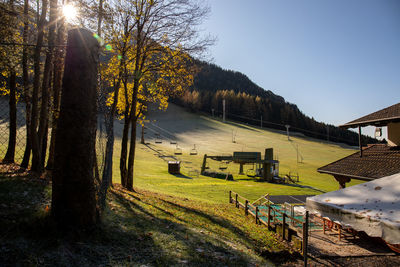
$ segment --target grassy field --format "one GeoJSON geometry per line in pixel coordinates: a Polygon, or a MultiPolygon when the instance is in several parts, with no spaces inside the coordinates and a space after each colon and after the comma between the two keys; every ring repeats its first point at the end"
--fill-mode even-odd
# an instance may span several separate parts
{"type": "MultiPolygon", "coordinates": [[[[199,200],[217,203],[227,202],[229,190],[237,192],[250,200],[254,200],[268,193],[276,195],[285,194],[319,194],[325,191],[338,190],[338,185],[332,176],[320,174],[316,171],[317,168],[355,152],[354,149],[348,146],[300,136],[292,136],[288,142],[286,133],[269,129],[262,129],[232,122],[224,123],[217,119],[190,113],[179,107],[171,105],[166,112],[151,110],[148,115],[148,120],[146,134],[146,145],[138,143],[136,151],[134,186],[138,188],[199,200]],[[286,185],[261,182],[256,178],[249,177],[245,175],[238,175],[239,165],[230,163],[227,170],[234,175],[234,181],[229,181],[203,176],[196,176],[195,172],[200,170],[204,154],[211,155],[224,155],[231,154],[235,151],[258,151],[264,154],[264,149],[270,147],[274,148],[274,157],[280,161],[280,175],[291,173],[300,175],[300,182],[296,185],[286,185]],[[167,171],[167,161],[175,159],[182,162],[182,176],[170,175],[167,171]],[[182,150],[182,155],[175,155],[176,145],[169,142],[176,141],[182,150]],[[190,151],[196,145],[197,155],[190,155],[190,151]],[[156,139],[160,139],[163,143],[155,144],[156,139]],[[156,137],[156,133],[160,133],[160,138],[156,137]],[[235,142],[231,142],[234,136],[235,142]]],[[[115,145],[113,182],[120,182],[119,173],[120,133],[122,125],[116,122],[117,136],[115,145]]],[[[219,163],[209,160],[211,170],[219,171],[219,163]]],[[[252,167],[252,165],[245,165],[245,172],[252,167]]],[[[353,180],[350,185],[362,182],[353,180]]]]}
{"type": "Polygon", "coordinates": [[[283,264],[287,266],[301,265],[301,257],[298,253],[279,240],[275,234],[266,228],[255,224],[253,220],[244,216],[242,211],[229,204],[208,204],[204,202],[141,190],[134,193],[123,190],[119,185],[109,191],[106,209],[102,217],[102,223],[88,232],[71,232],[67,234],[57,228],[50,215],[51,185],[48,180],[37,178],[26,172],[22,172],[16,167],[0,164],[0,171],[0,266],[7,266],[271,266],[283,264]]]}
{"type": "MultiPolygon", "coordinates": [[[[134,186],[137,188],[215,203],[226,202],[229,190],[237,192],[250,200],[254,200],[264,194],[319,194],[326,191],[336,190],[338,186],[332,176],[320,174],[315,170],[319,167],[353,153],[354,149],[348,146],[301,136],[297,135],[291,136],[289,142],[285,132],[230,122],[223,123],[219,118],[213,118],[187,112],[183,109],[171,104],[166,112],[150,109],[147,119],[146,128],[146,146],[137,142],[134,181],[134,186]],[[238,175],[239,164],[229,163],[227,171],[234,175],[234,181],[227,181],[219,179],[196,175],[200,170],[204,154],[213,155],[228,155],[236,151],[257,151],[264,154],[265,148],[274,148],[274,158],[280,161],[280,174],[299,174],[300,182],[296,185],[285,185],[262,182],[246,175],[238,175]],[[172,175],[167,172],[167,160],[180,160],[182,164],[182,175],[178,176],[172,175]],[[177,145],[169,143],[174,140],[182,151],[182,155],[174,155],[177,145]],[[198,155],[189,155],[195,144],[198,155]],[[155,144],[156,139],[160,139],[163,143],[155,144]],[[156,137],[156,133],[160,133],[160,138],[156,137]]],[[[116,131],[113,182],[119,183],[119,161],[122,124],[119,120],[115,124],[116,131]]],[[[22,124],[18,129],[16,162],[22,159],[25,140],[25,128],[22,124]]],[[[8,132],[6,123],[1,123],[0,152],[6,154],[8,132]]],[[[219,162],[208,160],[211,170],[219,171],[219,162]]],[[[245,173],[254,166],[245,165],[245,173]]],[[[353,179],[350,185],[362,182],[353,179]]],[[[97,148],[100,155],[102,147],[97,148]]],[[[140,132],[140,127],[138,127],[138,137],[140,132]]]]}

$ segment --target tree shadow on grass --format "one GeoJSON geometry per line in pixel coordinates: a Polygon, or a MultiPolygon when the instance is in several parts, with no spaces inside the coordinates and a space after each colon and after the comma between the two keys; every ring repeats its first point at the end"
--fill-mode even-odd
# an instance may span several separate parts
{"type": "MultiPolygon", "coordinates": [[[[215,266],[234,265],[245,266],[251,264],[248,256],[244,253],[229,246],[219,239],[198,231],[196,225],[192,227],[188,227],[185,218],[176,214],[181,214],[182,208],[187,212],[194,212],[194,210],[183,207],[174,203],[161,199],[157,199],[162,206],[168,205],[170,209],[177,211],[175,215],[171,212],[160,207],[154,203],[141,199],[139,203],[134,203],[115,192],[112,194],[116,196],[117,204],[121,205],[125,210],[113,212],[109,210],[102,227],[107,227],[108,238],[128,241],[133,248],[134,254],[128,255],[135,264],[142,263],[143,257],[139,255],[146,255],[146,263],[158,265],[179,265],[202,266],[215,266]],[[125,236],[121,239],[117,238],[121,233],[125,236]],[[142,206],[147,206],[146,210],[142,206]],[[118,222],[117,226],[114,222],[118,222]]],[[[221,223],[210,216],[198,211],[195,215],[202,216],[215,223],[221,223]]]]}
{"type": "MultiPolygon", "coordinates": [[[[0,194],[1,204],[6,203],[10,209],[6,209],[1,205],[0,228],[0,265],[8,266],[21,265],[93,266],[117,265],[136,266],[140,265],[161,266],[181,265],[200,266],[225,266],[229,265],[244,266],[252,265],[253,259],[237,248],[233,248],[219,238],[202,233],[199,225],[189,225],[181,212],[186,208],[171,202],[156,198],[150,198],[145,195],[131,193],[125,194],[109,194],[107,209],[103,215],[103,220],[98,227],[89,231],[63,232],[58,229],[52,219],[48,207],[50,199],[50,194],[43,194],[49,187],[48,181],[22,177],[9,177],[0,176],[0,194]],[[32,204],[26,207],[27,214],[23,209],[15,208],[25,203],[24,199],[32,204]]],[[[196,215],[203,216],[211,222],[220,223],[209,215],[197,211],[196,215]]],[[[191,208],[184,212],[195,213],[191,208]]],[[[226,223],[228,227],[233,228],[226,223]]]]}

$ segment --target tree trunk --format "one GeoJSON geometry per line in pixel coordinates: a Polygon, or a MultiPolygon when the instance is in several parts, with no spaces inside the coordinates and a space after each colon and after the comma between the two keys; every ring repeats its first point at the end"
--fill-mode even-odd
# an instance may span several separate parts
{"type": "Polygon", "coordinates": [[[69,30],[62,91],[60,115],[56,133],[55,156],[52,189],[52,214],[61,228],[74,229],[91,228],[97,221],[97,213],[93,172],[94,166],[94,152],[96,137],[97,111],[97,78],[99,47],[98,42],[88,30],[80,29],[69,30]]]}
{"type": "Polygon", "coordinates": [[[41,71],[40,68],[40,63],[41,49],[43,44],[44,34],[44,27],[46,20],[47,8],[48,4],[47,0],[42,0],[42,13],[39,20],[37,41],[34,52],[34,77],[32,97],[32,103],[31,126],[30,133],[31,137],[32,147],[32,170],[42,174],[43,170],[41,167],[41,153],[40,142],[39,137],[37,132],[39,105],[39,92],[41,71]]]}
{"type": "Polygon", "coordinates": [[[16,136],[17,126],[17,119],[16,96],[16,73],[15,71],[11,71],[9,79],[10,94],[9,97],[9,139],[8,148],[4,160],[3,158],[3,162],[14,163],[15,157],[16,136]]]}
{"type": "MultiPolygon", "coordinates": [[[[31,138],[30,134],[31,122],[30,124],[31,118],[31,102],[29,86],[28,62],[28,54],[27,47],[23,45],[22,65],[23,71],[22,69],[24,96],[26,112],[26,142],[24,154],[22,162],[21,167],[26,169],[29,165],[30,156],[31,152],[31,138]]],[[[28,21],[29,0],[24,0],[24,15],[23,42],[24,44],[28,42],[29,20],[28,21]]]]}
{"type": "Polygon", "coordinates": [[[130,120],[128,115],[126,113],[125,118],[121,146],[120,166],[121,183],[123,187],[127,187],[127,171],[128,171],[126,166],[127,162],[128,142],[129,129],[130,125],[130,120]]]}
{"type": "Polygon", "coordinates": [[[133,118],[131,122],[131,133],[130,148],[129,153],[128,164],[127,183],[126,188],[131,191],[135,191],[133,189],[133,184],[134,164],[135,153],[136,141],[136,120],[137,122],[136,116],[133,116],[133,118]]]}
{"type": "Polygon", "coordinates": [[[129,190],[133,191],[133,185],[134,163],[135,154],[136,140],[136,126],[137,118],[136,114],[137,106],[137,100],[138,84],[138,80],[135,80],[134,83],[133,94],[131,112],[130,111],[131,127],[132,127],[131,132],[130,148],[129,155],[128,164],[127,183],[126,188],[129,190]]]}
{"type": "Polygon", "coordinates": [[[113,158],[114,136],[114,120],[118,98],[120,83],[120,77],[118,77],[118,82],[114,84],[114,100],[110,110],[109,109],[109,114],[105,114],[105,122],[107,139],[105,155],[105,161],[101,184],[99,192],[99,205],[102,212],[105,207],[106,196],[109,186],[112,185],[112,176],[113,158]]]}
{"type": "Polygon", "coordinates": [[[44,169],[44,165],[46,156],[47,148],[47,140],[49,112],[50,86],[51,82],[50,78],[51,76],[53,64],[53,56],[55,40],[55,29],[57,10],[57,0],[50,0],[50,18],[48,32],[48,46],[46,54],[46,59],[43,73],[42,90],[41,105],[39,127],[38,134],[40,154],[40,160],[38,168],[39,172],[42,172],[44,169]]]}
{"type": "Polygon", "coordinates": [[[99,205],[102,212],[105,207],[106,197],[108,188],[112,183],[112,171],[113,159],[112,161],[113,156],[114,134],[114,130],[113,125],[114,117],[112,114],[108,114],[108,117],[106,114],[105,122],[107,139],[105,157],[105,163],[103,171],[102,179],[99,192],[99,205]]]}
{"type": "Polygon", "coordinates": [[[56,42],[58,46],[55,51],[54,73],[53,80],[53,103],[52,120],[51,141],[50,139],[49,155],[46,168],[52,171],[54,163],[54,153],[56,134],[57,124],[59,115],[60,107],[60,102],[62,79],[62,71],[64,59],[65,55],[64,50],[61,46],[64,44],[65,35],[65,31],[64,20],[62,17],[62,12],[60,8],[57,13],[60,18],[57,22],[57,29],[58,27],[57,36],[57,42],[56,42]]]}

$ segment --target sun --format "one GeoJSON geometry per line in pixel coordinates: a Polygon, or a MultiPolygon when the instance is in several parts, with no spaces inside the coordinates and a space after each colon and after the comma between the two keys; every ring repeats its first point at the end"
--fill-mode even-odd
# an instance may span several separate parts
{"type": "Polygon", "coordinates": [[[71,22],[76,19],[77,15],[77,11],[76,7],[71,4],[66,4],[68,5],[64,5],[62,10],[65,18],[68,22],[71,22]]]}

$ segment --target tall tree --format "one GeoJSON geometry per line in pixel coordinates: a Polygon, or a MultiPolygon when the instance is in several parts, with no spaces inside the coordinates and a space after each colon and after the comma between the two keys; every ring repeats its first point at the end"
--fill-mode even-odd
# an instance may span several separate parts
{"type": "Polygon", "coordinates": [[[136,138],[136,124],[146,108],[146,102],[157,102],[162,107],[166,108],[168,96],[173,92],[181,91],[193,83],[193,68],[190,67],[188,54],[203,52],[213,41],[209,38],[199,38],[197,28],[208,12],[208,8],[201,6],[198,2],[187,0],[124,0],[114,2],[115,11],[112,16],[109,23],[113,46],[119,55],[115,55],[123,62],[121,85],[119,92],[118,112],[124,117],[124,126],[122,139],[120,165],[121,179],[122,184],[129,190],[133,190],[133,178],[136,138]],[[121,53],[121,44],[127,44],[128,48],[125,54],[121,53]],[[130,131],[130,140],[127,139],[130,131]],[[128,142],[130,146],[128,152],[128,142]]]}
{"type": "Polygon", "coordinates": [[[0,2],[0,34],[3,41],[12,45],[10,45],[0,46],[0,73],[3,78],[6,78],[8,81],[0,87],[1,93],[9,96],[9,140],[6,154],[3,161],[8,162],[14,162],[15,157],[17,126],[17,107],[16,107],[18,95],[17,90],[17,74],[20,68],[20,56],[19,58],[21,48],[11,44],[21,42],[21,37],[18,30],[19,24],[18,15],[15,9],[15,4],[13,0],[11,0],[6,3],[0,2]]]}
{"type": "Polygon", "coordinates": [[[39,135],[37,131],[38,122],[39,116],[39,97],[40,89],[41,69],[40,65],[41,61],[41,57],[42,47],[44,43],[44,31],[46,20],[48,4],[48,0],[42,0],[42,9],[40,17],[38,21],[38,29],[36,45],[34,49],[34,55],[33,59],[34,63],[34,76],[32,96],[32,102],[31,125],[30,132],[32,144],[32,170],[40,173],[43,172],[42,161],[42,149],[40,143],[43,141],[39,139],[39,135]]]}
{"type": "MultiPolygon", "coordinates": [[[[28,66],[28,47],[25,45],[23,46],[22,61],[22,74],[23,84],[24,96],[26,115],[26,142],[24,154],[23,159],[21,165],[22,168],[27,168],[29,164],[31,152],[31,137],[30,133],[31,123],[31,94],[30,90],[28,66]]],[[[24,0],[23,19],[23,45],[28,43],[29,21],[29,0],[24,0]]]]}

